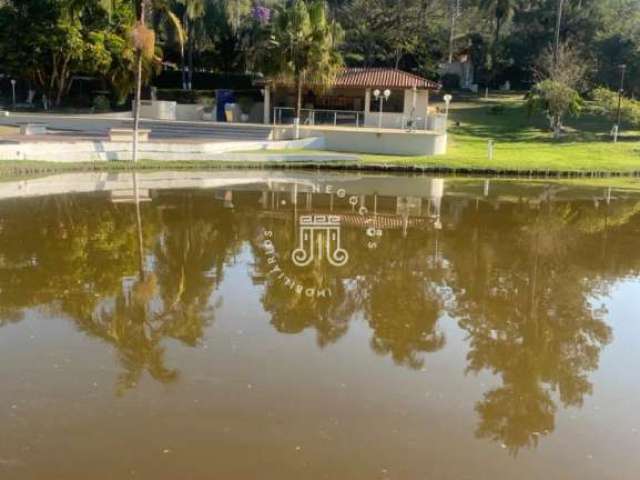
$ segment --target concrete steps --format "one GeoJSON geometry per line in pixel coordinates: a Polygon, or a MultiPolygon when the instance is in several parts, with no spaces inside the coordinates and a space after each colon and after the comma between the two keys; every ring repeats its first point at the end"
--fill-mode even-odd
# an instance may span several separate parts
{"type": "Polygon", "coordinates": [[[231,127],[215,125],[210,126],[193,124],[173,124],[149,122],[141,122],[142,128],[151,129],[151,138],[203,138],[211,140],[227,140],[250,141],[268,140],[271,132],[270,127],[255,127],[251,126],[243,127],[231,127]]]}

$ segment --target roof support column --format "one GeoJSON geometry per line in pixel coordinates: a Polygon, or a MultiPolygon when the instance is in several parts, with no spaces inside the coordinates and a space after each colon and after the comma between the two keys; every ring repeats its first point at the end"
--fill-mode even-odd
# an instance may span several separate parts
{"type": "Polygon", "coordinates": [[[265,84],[263,92],[264,92],[263,115],[263,123],[267,125],[271,124],[270,123],[271,103],[271,90],[269,84],[265,84]]]}
{"type": "Polygon", "coordinates": [[[365,92],[364,117],[363,122],[363,126],[367,126],[369,122],[368,121],[370,113],[371,95],[371,89],[366,87],[365,92]]]}

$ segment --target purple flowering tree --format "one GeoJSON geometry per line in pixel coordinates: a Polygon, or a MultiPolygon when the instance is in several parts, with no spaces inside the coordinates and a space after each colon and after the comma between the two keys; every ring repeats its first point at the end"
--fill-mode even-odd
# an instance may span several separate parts
{"type": "Polygon", "coordinates": [[[271,9],[265,6],[261,5],[254,5],[252,11],[252,15],[255,21],[265,26],[270,21],[271,17],[271,9]]]}

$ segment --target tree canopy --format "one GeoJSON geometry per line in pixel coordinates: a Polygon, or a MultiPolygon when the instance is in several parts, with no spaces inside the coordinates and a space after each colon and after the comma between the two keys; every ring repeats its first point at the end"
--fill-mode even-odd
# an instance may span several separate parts
{"type": "MultiPolygon", "coordinates": [[[[542,54],[554,44],[559,0],[157,0],[149,16],[150,28],[156,32],[158,50],[167,68],[174,68],[184,73],[175,88],[190,88],[194,72],[256,74],[264,70],[265,36],[271,35],[273,42],[292,41],[305,27],[282,13],[307,11],[312,16],[317,9],[326,10],[326,34],[336,33],[338,23],[342,34],[331,38],[346,66],[398,68],[436,79],[443,73],[441,65],[467,54],[473,60],[476,82],[494,89],[508,80],[514,87],[528,89],[536,83],[536,65],[542,54]],[[161,9],[181,20],[186,37],[182,43],[168,15],[160,14],[161,9]]],[[[58,103],[67,95],[73,77],[85,75],[104,79],[107,88],[123,93],[131,92],[132,55],[129,36],[136,20],[135,2],[120,0],[7,0],[0,4],[0,72],[29,82],[31,87],[58,103]]],[[[581,94],[599,86],[617,89],[619,82],[619,64],[627,64],[627,94],[636,95],[640,92],[640,0],[564,0],[560,25],[560,40],[577,52],[585,68],[584,83],[576,88],[581,94]]],[[[328,41],[326,36],[316,35],[312,43],[316,49],[328,41]]]]}

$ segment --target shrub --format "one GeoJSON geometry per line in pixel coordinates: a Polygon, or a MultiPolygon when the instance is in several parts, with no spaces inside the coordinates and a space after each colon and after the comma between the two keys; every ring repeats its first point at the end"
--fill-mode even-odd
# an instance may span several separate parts
{"type": "MultiPolygon", "coordinates": [[[[619,98],[618,93],[601,87],[594,90],[591,95],[596,105],[596,113],[607,116],[613,121],[617,121],[618,104],[619,98]]],[[[640,102],[635,100],[630,99],[623,97],[620,108],[622,120],[633,125],[640,125],[640,102]]]]}
{"type": "Polygon", "coordinates": [[[98,95],[93,98],[92,106],[94,111],[99,112],[105,112],[109,111],[111,107],[109,99],[104,95],[98,95]]]}

